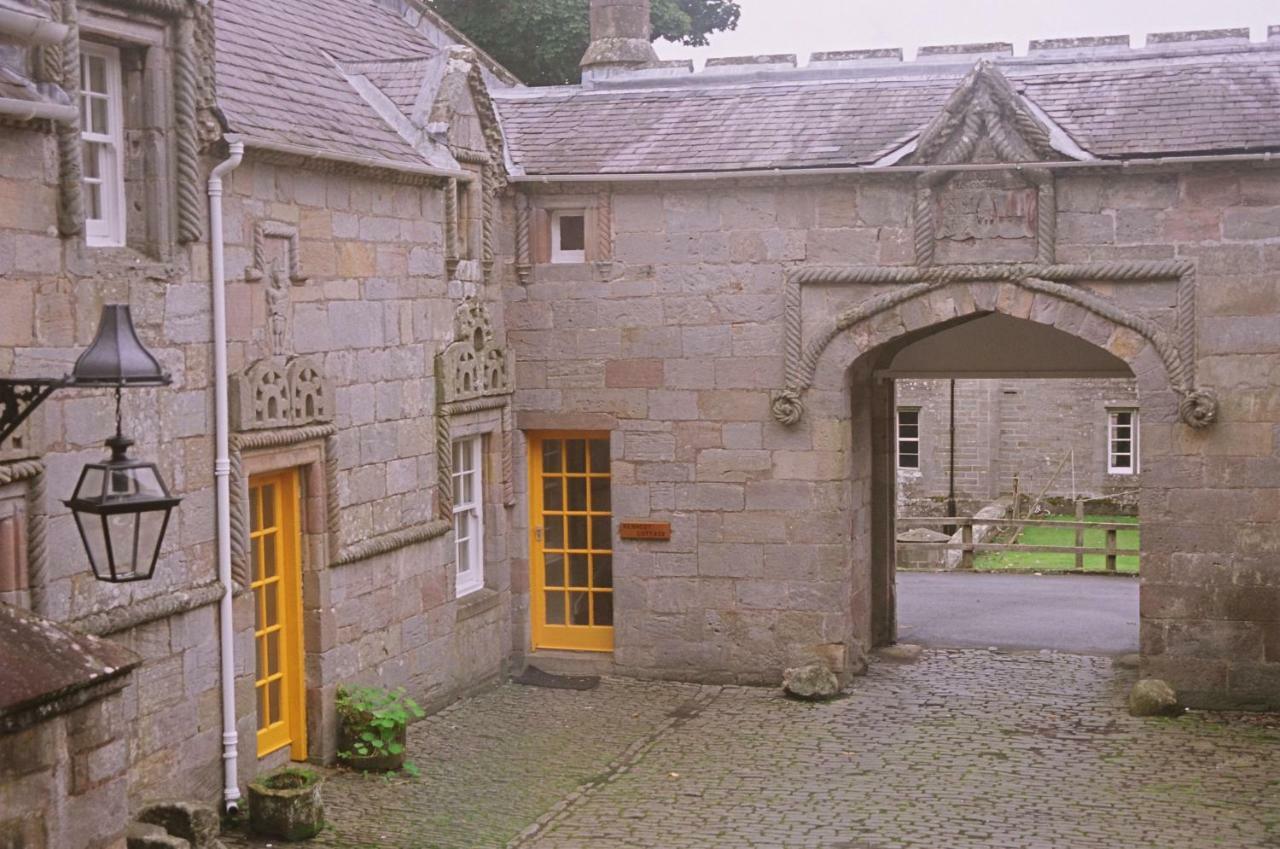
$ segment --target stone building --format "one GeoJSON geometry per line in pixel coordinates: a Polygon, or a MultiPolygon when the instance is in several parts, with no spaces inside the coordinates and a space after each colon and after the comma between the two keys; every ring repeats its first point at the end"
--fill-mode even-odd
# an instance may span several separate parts
{"type": "MultiPolygon", "coordinates": [[[[701,72],[651,58],[643,0],[596,0],[584,85],[530,90],[413,0],[0,0],[5,87],[0,98],[0,377],[60,377],[93,338],[102,305],[123,302],[172,385],[123,392],[123,427],[181,497],[152,580],[120,585],[95,581],[64,499],[115,424],[109,392],[58,388],[0,450],[0,600],[31,612],[5,615],[22,632],[99,635],[127,649],[103,688],[88,668],[77,685],[97,711],[92,733],[75,733],[75,705],[0,744],[0,772],[0,834],[18,846],[117,846],[127,820],[160,796],[231,802],[250,776],[291,759],[333,757],[335,687],[351,681],[401,687],[434,708],[527,664],[708,681],[775,683],[783,667],[816,656],[856,673],[868,648],[893,640],[894,380],[1005,378],[1015,350],[1020,378],[1068,374],[1132,380],[1141,410],[1144,672],[1171,680],[1190,705],[1280,705],[1279,338],[1280,194],[1280,28],[1262,45],[1235,31],[1153,36],[1142,50],[1119,40],[1037,42],[1027,58],[999,45],[928,48],[912,63],[889,51],[717,60],[701,72]],[[80,807],[41,805],[56,762],[73,771],[80,807]],[[63,839],[68,816],[94,817],[97,833],[63,839]],[[65,756],[31,759],[32,740],[65,756]]],[[[32,703],[0,703],[5,730],[31,720],[32,703]]],[[[6,413],[32,400],[5,390],[6,413]]]]}
{"type": "Polygon", "coordinates": [[[968,515],[997,499],[1011,499],[1015,489],[1024,496],[1023,508],[1039,498],[1056,509],[1068,509],[1075,498],[1088,499],[1091,512],[1135,509],[1141,469],[1137,388],[1131,378],[957,379],[903,378],[897,381],[895,407],[896,484],[899,516],[943,515],[952,499],[960,515],[968,515]]]}

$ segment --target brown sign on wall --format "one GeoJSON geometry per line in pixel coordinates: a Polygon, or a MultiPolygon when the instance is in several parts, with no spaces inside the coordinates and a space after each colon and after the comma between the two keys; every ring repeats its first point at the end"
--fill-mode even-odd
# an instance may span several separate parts
{"type": "Polygon", "coordinates": [[[670,541],[672,535],[670,522],[662,521],[631,521],[619,523],[619,538],[626,540],[670,541]]]}

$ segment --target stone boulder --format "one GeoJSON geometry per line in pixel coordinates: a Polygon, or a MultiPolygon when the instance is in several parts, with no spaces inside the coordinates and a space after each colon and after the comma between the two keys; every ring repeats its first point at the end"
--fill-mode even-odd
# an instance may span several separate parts
{"type": "Polygon", "coordinates": [[[1166,716],[1179,716],[1184,710],[1179,703],[1175,692],[1165,681],[1157,679],[1142,679],[1135,684],[1129,693],[1128,706],[1130,715],[1137,717],[1166,716]]]}
{"type": "Polygon", "coordinates": [[[135,822],[129,825],[126,835],[126,843],[127,849],[191,849],[190,843],[185,839],[171,835],[161,826],[147,823],[135,822]]]}
{"type": "Polygon", "coordinates": [[[784,670],[783,679],[783,688],[786,694],[799,699],[811,701],[819,701],[831,699],[840,692],[840,684],[836,676],[826,664],[816,663],[784,670]]]}

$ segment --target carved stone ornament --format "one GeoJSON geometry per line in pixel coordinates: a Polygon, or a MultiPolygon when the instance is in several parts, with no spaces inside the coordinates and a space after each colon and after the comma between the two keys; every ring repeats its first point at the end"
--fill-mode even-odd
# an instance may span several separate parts
{"type": "Polygon", "coordinates": [[[786,386],[773,394],[772,415],[783,425],[797,424],[803,415],[803,396],[813,383],[818,363],[827,347],[840,335],[883,314],[935,292],[972,283],[1007,283],[1038,295],[1078,307],[1145,340],[1161,360],[1171,387],[1180,396],[1179,416],[1186,425],[1200,430],[1217,420],[1218,401],[1212,390],[1197,384],[1195,343],[1196,301],[1195,265],[1191,261],[1103,261],[1079,264],[1040,264],[998,263],[971,265],[860,267],[812,267],[796,269],[788,275],[784,305],[786,386]],[[1077,284],[1087,280],[1105,280],[1118,283],[1176,280],[1177,298],[1174,327],[1168,330],[1146,317],[1124,308],[1116,301],[1077,284]],[[868,285],[892,287],[866,298],[841,311],[806,336],[801,307],[801,287],[812,285],[868,285]]]}
{"type": "Polygon", "coordinates": [[[444,404],[484,397],[506,395],[514,390],[512,380],[513,368],[509,351],[497,343],[488,309],[484,303],[474,299],[467,299],[456,309],[454,325],[454,340],[437,356],[436,371],[439,388],[439,403],[444,404]]]}
{"type": "Polygon", "coordinates": [[[294,285],[304,283],[307,279],[301,268],[298,228],[286,223],[274,221],[258,221],[254,228],[252,264],[245,269],[245,280],[250,282],[260,280],[266,276],[269,265],[267,255],[267,239],[282,239],[286,245],[288,278],[294,285]]]}
{"type": "Polygon", "coordinates": [[[315,361],[307,357],[282,358],[272,357],[255,362],[233,384],[233,419],[237,430],[244,431],[289,427],[333,421],[332,390],[315,361]]]}

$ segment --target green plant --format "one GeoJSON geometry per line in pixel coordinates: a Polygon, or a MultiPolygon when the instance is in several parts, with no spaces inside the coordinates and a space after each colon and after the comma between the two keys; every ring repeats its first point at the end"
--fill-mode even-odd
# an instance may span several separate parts
{"type": "MultiPolygon", "coordinates": [[[[340,686],[337,691],[336,704],[339,717],[349,735],[350,748],[338,752],[339,759],[348,762],[360,758],[372,758],[382,756],[401,756],[404,752],[404,731],[410,720],[425,717],[425,711],[400,688],[393,690],[361,686],[340,686]]],[[[419,774],[417,768],[410,763],[405,763],[403,769],[412,776],[419,774]]]]}

